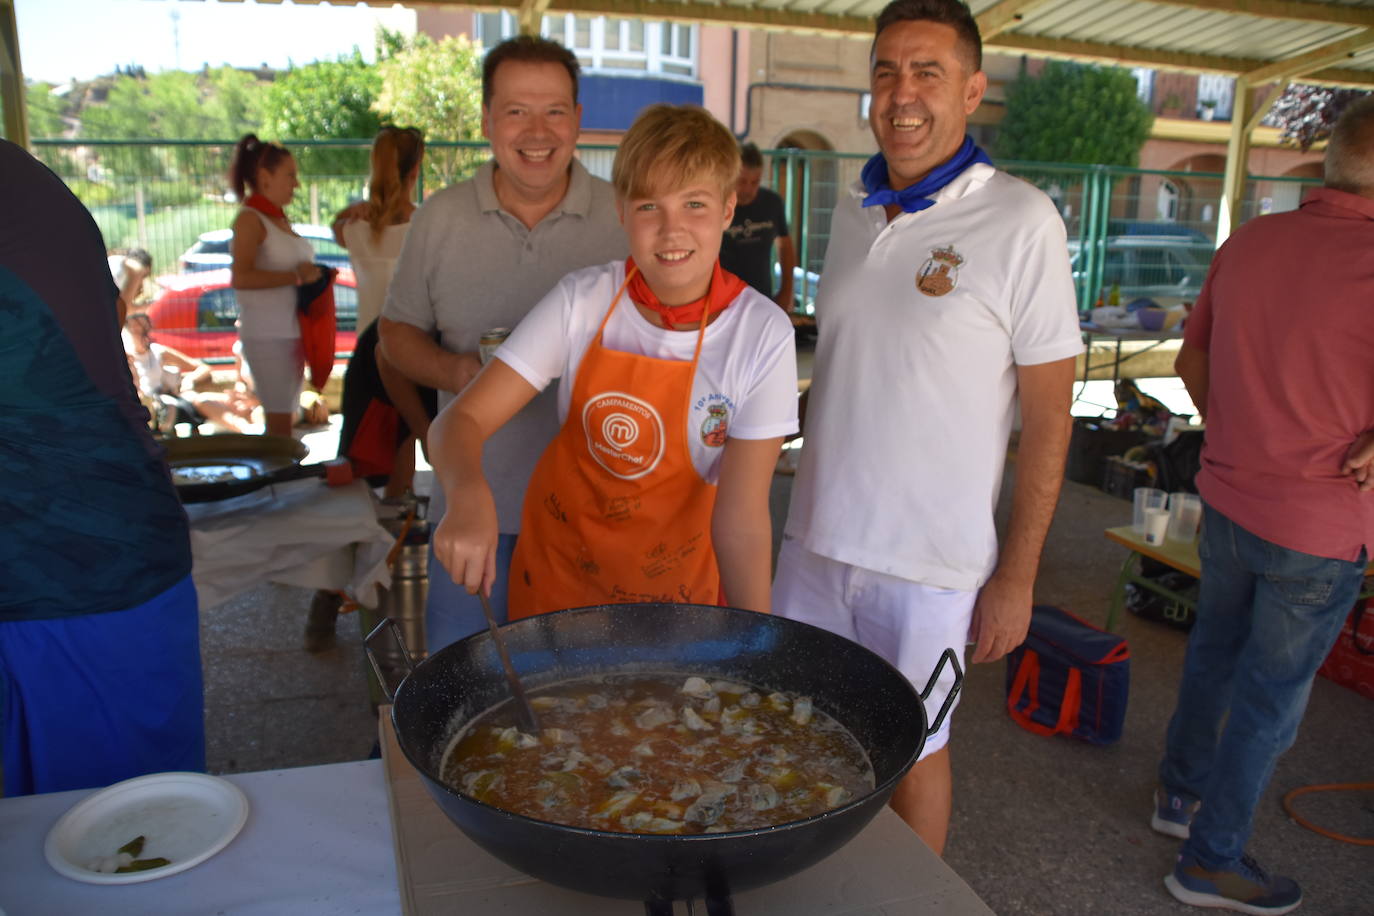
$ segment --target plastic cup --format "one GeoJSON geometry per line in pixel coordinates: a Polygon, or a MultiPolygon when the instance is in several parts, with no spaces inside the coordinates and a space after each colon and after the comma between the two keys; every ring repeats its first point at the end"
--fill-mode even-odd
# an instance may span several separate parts
{"type": "Polygon", "coordinates": [[[1132,526],[1135,533],[1141,535],[1146,534],[1146,510],[1153,508],[1164,510],[1167,505],[1168,494],[1164,491],[1159,489],[1146,487],[1139,487],[1134,490],[1133,497],[1133,519],[1132,526]]]}
{"type": "Polygon", "coordinates": [[[1202,517],[1202,503],[1199,495],[1181,492],[1171,494],[1169,505],[1169,520],[1166,537],[1170,540],[1190,543],[1196,538],[1202,517]]]}
{"type": "Polygon", "coordinates": [[[1144,539],[1147,544],[1159,546],[1163,544],[1166,540],[1169,524],[1169,513],[1167,509],[1161,508],[1147,508],[1145,512],[1145,524],[1144,539]]]}

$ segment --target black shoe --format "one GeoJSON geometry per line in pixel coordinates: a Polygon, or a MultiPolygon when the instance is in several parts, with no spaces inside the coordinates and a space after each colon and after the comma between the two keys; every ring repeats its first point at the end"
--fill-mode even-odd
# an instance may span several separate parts
{"type": "Polygon", "coordinates": [[[336,623],[343,599],[337,592],[317,590],[312,600],[304,633],[303,647],[307,652],[316,653],[333,647],[336,643],[336,623]]]}

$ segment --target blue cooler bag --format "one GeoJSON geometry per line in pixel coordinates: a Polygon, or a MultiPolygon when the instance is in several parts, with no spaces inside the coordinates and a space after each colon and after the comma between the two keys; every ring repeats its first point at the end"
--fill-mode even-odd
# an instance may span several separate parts
{"type": "Polygon", "coordinates": [[[1014,722],[1039,735],[1067,734],[1094,744],[1105,745],[1116,742],[1121,736],[1129,689],[1129,648],[1125,639],[1099,629],[1058,608],[1035,605],[1026,641],[1007,656],[1007,709],[1014,722]]]}

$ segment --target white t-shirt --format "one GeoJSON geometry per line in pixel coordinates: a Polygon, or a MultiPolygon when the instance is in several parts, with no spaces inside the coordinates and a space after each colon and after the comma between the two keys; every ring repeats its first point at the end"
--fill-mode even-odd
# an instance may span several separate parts
{"type": "Polygon", "coordinates": [[[935,206],[887,220],[882,206],[862,208],[863,188],[856,184],[836,207],[817,302],[818,338],[805,441],[785,532],[811,551],[849,564],[937,587],[975,591],[996,566],[997,543],[993,520],[1016,403],[1016,368],[1074,357],[1082,348],[1063,223],[1049,198],[1028,184],[984,164],[974,164],[935,195],[935,206]]]}
{"type": "Polygon", "coordinates": [[[149,396],[165,393],[179,395],[180,375],[167,371],[163,363],[164,346],[155,342],[150,342],[148,351],[142,354],[136,353],[125,331],[125,346],[137,376],[135,382],[139,390],[149,396]]]}
{"type": "Polygon", "coordinates": [[[118,288],[122,291],[126,276],[126,271],[125,264],[128,256],[123,255],[108,255],[107,261],[113,281],[118,288]]]}
{"type": "MultiPolygon", "coordinates": [[[[297,317],[297,287],[293,284],[261,289],[237,289],[235,294],[239,309],[239,337],[249,339],[292,339],[300,337],[299,321],[297,317]]],[[[295,234],[284,231],[272,220],[258,210],[243,208],[261,219],[267,235],[258,249],[254,262],[256,269],[268,271],[293,271],[302,261],[314,261],[314,251],[309,241],[295,234]]]]}
{"type": "Polygon", "coordinates": [[[409,222],[384,227],[379,238],[374,238],[372,227],[367,221],[359,219],[347,222],[341,232],[356,276],[358,301],[356,329],[360,332],[380,315],[387,291],[409,227],[409,222]]]}
{"type": "MultiPolygon", "coordinates": [[[[565,197],[531,229],[503,208],[495,190],[495,160],[482,164],[472,178],[436,192],[416,211],[388,290],[383,316],[429,333],[438,331],[442,348],[453,353],[478,352],[481,334],[493,328],[514,328],[566,273],[628,254],[628,246],[616,212],[614,188],[573,159],[570,169],[565,197]]],[[[554,392],[537,397],[486,441],[482,465],[495,501],[500,532],[519,533],[525,491],[537,460],[558,430],[554,392]]],[[[429,522],[436,525],[445,503],[438,479],[431,487],[429,522]]],[[[454,398],[455,393],[440,389],[437,401],[441,410],[454,398]]]]}
{"type": "MultiPolygon", "coordinates": [[[[707,327],[694,380],[688,424],[688,439],[695,468],[707,482],[716,483],[722,448],[706,445],[703,429],[725,417],[729,438],[767,439],[797,432],[797,383],[794,332],[785,315],[773,302],[748,288],[707,327]]],[[[568,273],[524,318],[495,354],[536,388],[542,390],[555,378],[563,379],[556,396],[560,423],[567,419],[576,371],[624,277],[624,260],[568,273]]],[[[641,315],[625,293],[608,322],[602,344],[610,349],[664,359],[691,361],[698,336],[697,330],[671,331],[654,326],[641,315]]]]}

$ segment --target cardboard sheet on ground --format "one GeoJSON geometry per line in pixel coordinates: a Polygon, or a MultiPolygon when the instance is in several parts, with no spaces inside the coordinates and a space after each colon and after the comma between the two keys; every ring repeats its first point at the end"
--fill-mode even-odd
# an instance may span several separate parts
{"type": "Polygon", "coordinates": [[[194,580],[202,609],[214,606],[266,580],[306,588],[343,590],[362,605],[376,607],[378,599],[377,589],[391,584],[385,558],[395,539],[377,520],[374,498],[364,482],[356,481],[343,487],[330,487],[320,480],[309,479],[274,485],[230,500],[189,505],[194,580]]]}

